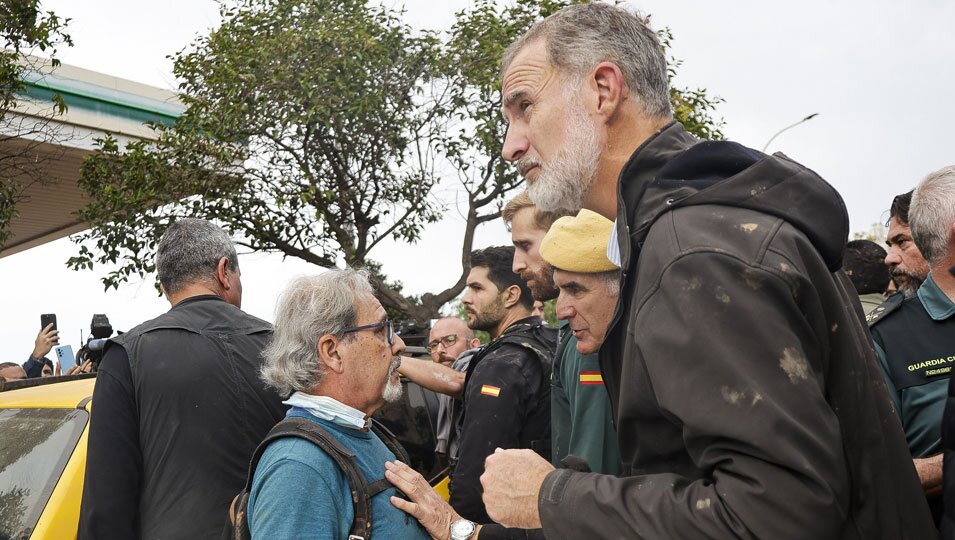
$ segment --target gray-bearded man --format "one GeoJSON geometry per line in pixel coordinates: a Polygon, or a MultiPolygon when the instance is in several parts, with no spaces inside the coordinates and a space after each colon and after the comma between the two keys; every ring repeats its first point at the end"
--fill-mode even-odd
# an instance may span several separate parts
{"type": "Polygon", "coordinates": [[[612,244],[623,272],[620,302],[600,354],[600,366],[614,412],[625,477],[557,469],[527,451],[503,450],[489,456],[481,480],[489,517],[508,527],[543,528],[546,536],[557,538],[624,538],[923,539],[935,534],[914,468],[870,345],[855,292],[840,269],[849,226],[844,204],[836,191],[811,171],[781,155],[768,156],[731,142],[699,141],[672,119],[665,56],[654,32],[632,13],[604,2],[569,6],[535,25],[505,52],[502,73],[503,110],[509,124],[502,154],[526,177],[531,198],[542,209],[585,207],[617,222],[612,244]]]}

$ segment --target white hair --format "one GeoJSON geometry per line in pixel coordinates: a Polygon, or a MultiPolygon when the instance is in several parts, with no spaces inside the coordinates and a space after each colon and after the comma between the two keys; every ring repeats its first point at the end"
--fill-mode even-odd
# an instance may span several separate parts
{"type": "Polygon", "coordinates": [[[931,173],[918,185],[914,191],[909,212],[909,222],[915,243],[927,261],[932,265],[938,264],[946,258],[951,231],[955,220],[955,165],[943,168],[931,173]]]}
{"type": "Polygon", "coordinates": [[[604,281],[606,286],[608,295],[612,298],[618,298],[620,293],[620,288],[621,270],[611,270],[599,274],[604,281]]]}
{"type": "Polygon", "coordinates": [[[342,336],[345,329],[356,324],[359,303],[372,296],[373,289],[368,280],[368,273],[364,270],[345,269],[328,271],[319,275],[298,277],[290,283],[280,297],[276,308],[274,334],[271,342],[262,353],[265,360],[261,373],[263,380],[278,391],[280,395],[287,396],[296,391],[307,392],[320,383],[324,372],[317,351],[318,340],[325,335],[342,336]]]}

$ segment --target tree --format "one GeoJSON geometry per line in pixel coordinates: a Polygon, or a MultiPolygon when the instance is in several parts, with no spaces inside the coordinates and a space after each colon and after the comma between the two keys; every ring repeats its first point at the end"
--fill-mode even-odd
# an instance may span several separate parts
{"type": "MultiPolygon", "coordinates": [[[[482,223],[498,218],[503,199],[520,185],[521,179],[500,157],[504,126],[500,113],[499,59],[505,47],[537,20],[570,2],[519,0],[508,8],[483,0],[461,13],[443,41],[433,33],[412,31],[390,10],[361,0],[245,0],[236,7],[223,7],[221,27],[175,56],[175,70],[186,111],[172,127],[156,126],[157,141],[132,143],[124,149],[108,137],[84,166],[80,183],[92,199],[80,216],[93,228],[75,238],[81,249],[68,263],[74,268],[92,268],[95,262],[118,265],[102,279],[107,288],[151,271],[157,239],[175,217],[189,215],[215,219],[238,237],[240,244],[252,250],[277,252],[326,267],[344,264],[369,267],[380,301],[388,309],[422,321],[433,317],[464,289],[475,230],[482,223]],[[417,240],[423,227],[435,221],[444,202],[429,193],[439,180],[435,171],[438,164],[450,164],[467,196],[466,226],[461,245],[461,273],[456,282],[439,291],[414,297],[402,293],[400,283],[390,283],[369,252],[389,235],[410,243],[417,240]]],[[[720,132],[707,115],[714,105],[702,91],[683,100],[710,137],[720,132]]]]}
{"type": "Polygon", "coordinates": [[[99,151],[84,163],[80,184],[93,198],[80,216],[94,227],[79,237],[80,253],[68,263],[75,268],[91,267],[94,261],[120,264],[103,279],[107,287],[152,271],[152,254],[158,239],[176,216],[191,215],[214,219],[238,236],[238,243],[252,250],[280,252],[326,268],[338,265],[370,266],[384,305],[394,307],[402,296],[377,270],[368,253],[389,235],[414,242],[425,224],[437,220],[435,201],[428,195],[435,182],[430,145],[434,108],[421,93],[437,51],[438,40],[431,34],[412,32],[392,11],[359,0],[323,1],[247,0],[234,7],[222,6],[222,26],[175,56],[174,70],[186,111],[172,127],[156,126],[157,141],[135,141],[122,150],[113,138],[102,139],[99,151]],[[84,242],[95,244],[96,256],[84,242]]]}
{"type": "Polygon", "coordinates": [[[868,240],[880,244],[885,241],[887,235],[886,232],[886,225],[882,223],[872,223],[868,230],[855,232],[852,235],[851,240],[868,240]]]}
{"type": "Polygon", "coordinates": [[[38,0],[0,0],[0,89],[0,249],[8,241],[12,234],[9,228],[11,222],[18,217],[17,204],[23,200],[28,189],[44,180],[43,167],[48,162],[37,149],[44,143],[56,141],[58,133],[50,121],[67,108],[60,95],[53,95],[53,107],[38,117],[27,118],[10,114],[25,88],[23,80],[26,75],[37,76],[60,64],[55,57],[56,47],[61,44],[73,45],[65,29],[70,19],[63,19],[51,12],[41,12],[38,0]],[[37,51],[50,54],[51,59],[49,63],[30,55],[37,51]]]}

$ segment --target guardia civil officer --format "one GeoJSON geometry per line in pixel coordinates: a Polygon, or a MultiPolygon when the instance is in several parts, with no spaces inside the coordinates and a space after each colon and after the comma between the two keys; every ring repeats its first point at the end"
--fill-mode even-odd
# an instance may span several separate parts
{"type": "Polygon", "coordinates": [[[909,222],[915,243],[928,263],[929,274],[915,294],[899,302],[886,302],[883,310],[869,317],[870,329],[895,407],[901,419],[910,451],[937,526],[942,517],[942,420],[952,367],[955,361],[955,278],[947,271],[955,262],[955,252],[950,239],[955,219],[955,167],[948,167],[930,174],[915,190],[909,212],[909,222]]]}

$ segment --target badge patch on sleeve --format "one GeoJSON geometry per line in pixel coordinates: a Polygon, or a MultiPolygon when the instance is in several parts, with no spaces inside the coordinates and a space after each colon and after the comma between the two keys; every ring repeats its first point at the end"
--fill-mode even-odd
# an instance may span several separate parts
{"type": "Polygon", "coordinates": [[[585,385],[603,385],[604,383],[602,377],[601,372],[597,371],[582,371],[579,375],[579,380],[580,384],[585,385]]]}
{"type": "Polygon", "coordinates": [[[488,385],[483,385],[481,389],[481,394],[490,396],[495,397],[499,397],[501,389],[499,387],[488,385]]]}

